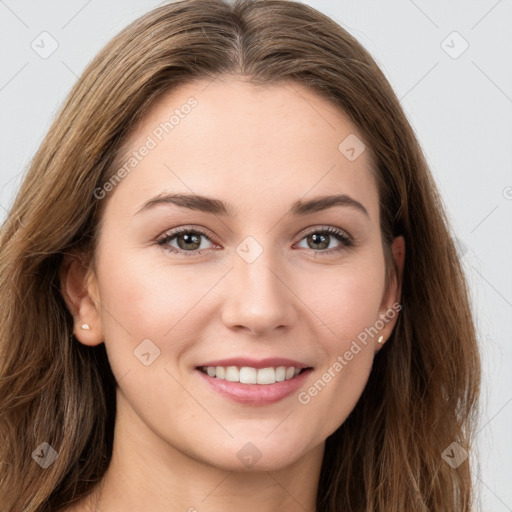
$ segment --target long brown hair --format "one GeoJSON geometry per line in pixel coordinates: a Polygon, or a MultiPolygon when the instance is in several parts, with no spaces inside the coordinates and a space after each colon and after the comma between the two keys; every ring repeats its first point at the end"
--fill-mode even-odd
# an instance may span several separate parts
{"type": "Polygon", "coordinates": [[[258,84],[276,84],[291,80],[309,87],[343,111],[359,129],[375,159],[382,230],[388,273],[395,272],[389,249],[394,236],[403,235],[407,246],[401,297],[403,309],[390,339],[376,356],[366,388],[348,419],[327,439],[317,498],[317,512],[469,511],[475,495],[470,472],[480,387],[480,359],[468,291],[441,199],[417,139],[391,87],[372,57],[352,36],[325,15],[302,3],[284,0],[238,0],[232,5],[219,0],[187,0],[158,7],[126,27],[94,58],[71,91],[34,158],[0,233],[0,463],[0,509],[6,512],[46,512],[59,510],[91,492],[107,469],[112,453],[116,382],[109,366],[104,344],[90,348],[79,343],[73,334],[73,317],[62,297],[59,274],[64,253],[82,253],[86,263],[94,252],[101,212],[94,192],[117,171],[115,162],[124,140],[155,100],[179,85],[198,79],[213,80],[221,74],[230,74],[258,84]],[[42,469],[31,454],[47,442],[59,455],[49,467],[42,469]],[[450,446],[468,451],[470,457],[454,468],[443,455],[450,446]]]}

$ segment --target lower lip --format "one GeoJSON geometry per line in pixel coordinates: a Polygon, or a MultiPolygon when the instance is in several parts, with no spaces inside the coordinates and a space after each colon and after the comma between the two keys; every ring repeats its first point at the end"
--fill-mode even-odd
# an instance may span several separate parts
{"type": "Polygon", "coordinates": [[[292,379],[265,385],[261,384],[242,384],[238,382],[232,382],[212,377],[196,369],[200,376],[214,391],[239,403],[256,406],[268,405],[277,402],[298,390],[305,382],[312,370],[311,368],[304,371],[292,379]]]}

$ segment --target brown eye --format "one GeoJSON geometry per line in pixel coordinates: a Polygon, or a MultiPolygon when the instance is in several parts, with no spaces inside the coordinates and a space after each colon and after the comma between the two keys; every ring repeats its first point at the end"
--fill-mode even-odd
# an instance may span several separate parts
{"type": "Polygon", "coordinates": [[[198,236],[196,233],[192,232],[190,233],[181,233],[174,236],[178,242],[178,246],[182,249],[190,249],[195,250],[199,249],[201,242],[201,235],[198,236]]]}
{"type": "Polygon", "coordinates": [[[336,228],[330,227],[323,229],[316,229],[306,233],[306,236],[301,240],[306,240],[307,248],[323,253],[327,253],[328,254],[342,250],[347,247],[354,246],[351,238],[342,231],[336,228]],[[338,246],[329,249],[329,246],[333,239],[339,242],[338,246]]]}
{"type": "Polygon", "coordinates": [[[307,236],[308,242],[311,248],[316,249],[324,249],[328,248],[330,239],[330,235],[327,235],[323,233],[314,233],[307,236]],[[311,246],[316,245],[316,247],[311,247],[311,246]]]}
{"type": "Polygon", "coordinates": [[[179,253],[187,256],[200,254],[202,251],[201,246],[202,238],[210,240],[206,233],[197,229],[181,228],[167,234],[156,243],[169,251],[175,253],[179,253]],[[177,247],[169,244],[176,238],[177,247]]]}

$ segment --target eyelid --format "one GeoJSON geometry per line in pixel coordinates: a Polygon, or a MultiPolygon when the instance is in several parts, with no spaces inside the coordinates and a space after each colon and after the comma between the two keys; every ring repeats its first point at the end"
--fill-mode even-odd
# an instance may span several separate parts
{"type": "Polygon", "coordinates": [[[184,232],[196,232],[204,236],[213,242],[219,245],[221,244],[216,237],[212,232],[205,228],[199,226],[193,225],[183,225],[166,231],[157,237],[157,242],[168,238],[173,237],[184,232]]]}
{"type": "Polygon", "coordinates": [[[314,225],[307,228],[299,234],[300,237],[298,241],[302,240],[306,236],[311,233],[320,232],[328,232],[334,230],[340,234],[344,236],[349,240],[353,241],[353,237],[345,230],[331,225],[314,225]]]}

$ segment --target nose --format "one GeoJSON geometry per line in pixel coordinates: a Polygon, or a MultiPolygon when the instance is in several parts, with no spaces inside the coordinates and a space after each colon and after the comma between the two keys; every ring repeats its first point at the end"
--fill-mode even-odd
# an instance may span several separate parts
{"type": "Polygon", "coordinates": [[[277,330],[281,331],[292,325],[296,318],[295,296],[287,283],[287,279],[281,267],[273,260],[267,256],[268,251],[264,251],[255,262],[249,263],[236,256],[233,269],[226,278],[226,295],[222,308],[222,320],[227,327],[241,332],[245,331],[256,336],[270,336],[277,330]]]}

